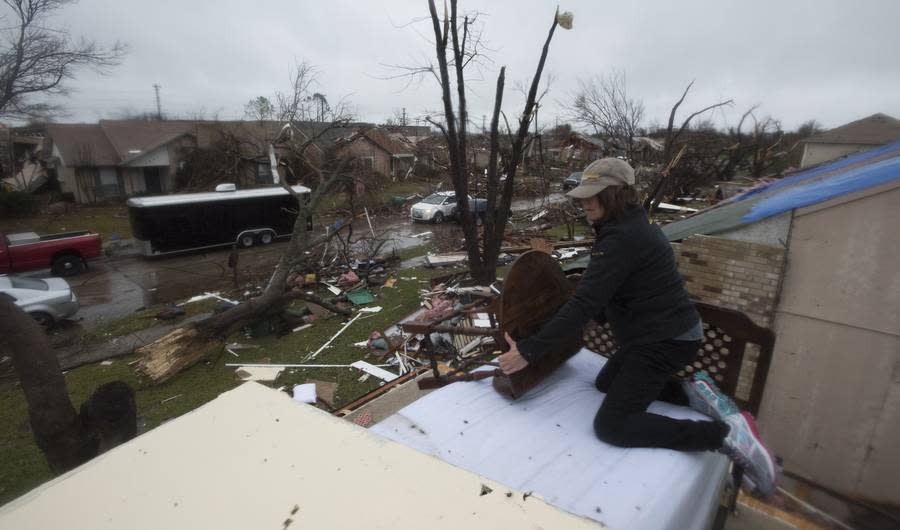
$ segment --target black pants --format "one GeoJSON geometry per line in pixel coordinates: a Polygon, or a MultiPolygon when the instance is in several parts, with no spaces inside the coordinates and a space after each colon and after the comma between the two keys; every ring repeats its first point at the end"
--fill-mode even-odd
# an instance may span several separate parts
{"type": "Polygon", "coordinates": [[[717,450],[729,428],[721,421],[705,421],[679,420],[646,412],[649,405],[657,399],[680,405],[688,405],[688,400],[679,382],[673,378],[674,373],[694,360],[700,341],[679,341],[669,340],[651,344],[634,346],[619,350],[608,361],[596,378],[597,389],[607,394],[594,420],[595,432],[600,439],[613,445],[625,447],[646,447],[665,448],[686,451],[717,450]]]}

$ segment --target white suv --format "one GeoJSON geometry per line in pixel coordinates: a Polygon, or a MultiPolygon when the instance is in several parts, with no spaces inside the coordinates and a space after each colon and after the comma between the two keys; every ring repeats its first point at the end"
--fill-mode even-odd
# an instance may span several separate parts
{"type": "Polygon", "coordinates": [[[455,192],[451,191],[445,191],[432,194],[421,201],[413,205],[410,210],[410,218],[414,221],[418,221],[440,223],[447,219],[454,217],[456,213],[456,201],[455,192]]]}

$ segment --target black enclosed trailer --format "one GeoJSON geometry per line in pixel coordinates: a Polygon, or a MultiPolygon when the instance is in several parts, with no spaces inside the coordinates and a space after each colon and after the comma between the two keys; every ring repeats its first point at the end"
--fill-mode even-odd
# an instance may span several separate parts
{"type": "MultiPolygon", "coordinates": [[[[132,198],[127,201],[132,232],[139,248],[144,255],[153,256],[237,244],[243,247],[271,243],[275,238],[291,236],[297,213],[297,201],[283,188],[275,187],[235,190],[234,185],[218,185],[215,192],[183,194],[132,198]]],[[[295,191],[308,197],[310,190],[302,186],[292,186],[295,191]]],[[[310,228],[311,218],[306,227],[310,228]]]]}

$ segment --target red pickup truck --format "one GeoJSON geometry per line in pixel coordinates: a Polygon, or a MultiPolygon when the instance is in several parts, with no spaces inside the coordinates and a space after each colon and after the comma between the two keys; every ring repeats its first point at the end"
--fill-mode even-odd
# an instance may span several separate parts
{"type": "Polygon", "coordinates": [[[101,255],[101,239],[98,234],[87,231],[80,231],[40,236],[32,232],[13,234],[0,233],[0,274],[50,267],[55,276],[70,276],[82,272],[86,267],[86,260],[101,255]]]}

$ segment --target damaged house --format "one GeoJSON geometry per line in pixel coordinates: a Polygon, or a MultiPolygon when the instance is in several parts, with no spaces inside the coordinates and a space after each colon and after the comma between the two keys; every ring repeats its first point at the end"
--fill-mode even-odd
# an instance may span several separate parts
{"type": "Polygon", "coordinates": [[[401,138],[396,136],[392,137],[387,131],[379,127],[358,127],[348,135],[336,138],[333,146],[338,156],[348,156],[354,158],[357,162],[358,167],[371,170],[392,177],[403,176],[415,163],[415,147],[401,138]]]}
{"type": "Polygon", "coordinates": [[[900,263],[897,251],[900,241],[900,142],[896,142],[767,182],[689,218],[664,226],[663,231],[674,244],[688,291],[698,299],[742,310],[759,324],[773,327],[777,337],[758,420],[775,453],[783,458],[786,476],[820,485],[853,498],[860,498],[897,505],[900,499],[895,483],[900,471],[900,380],[896,377],[900,359],[900,263]]]}

